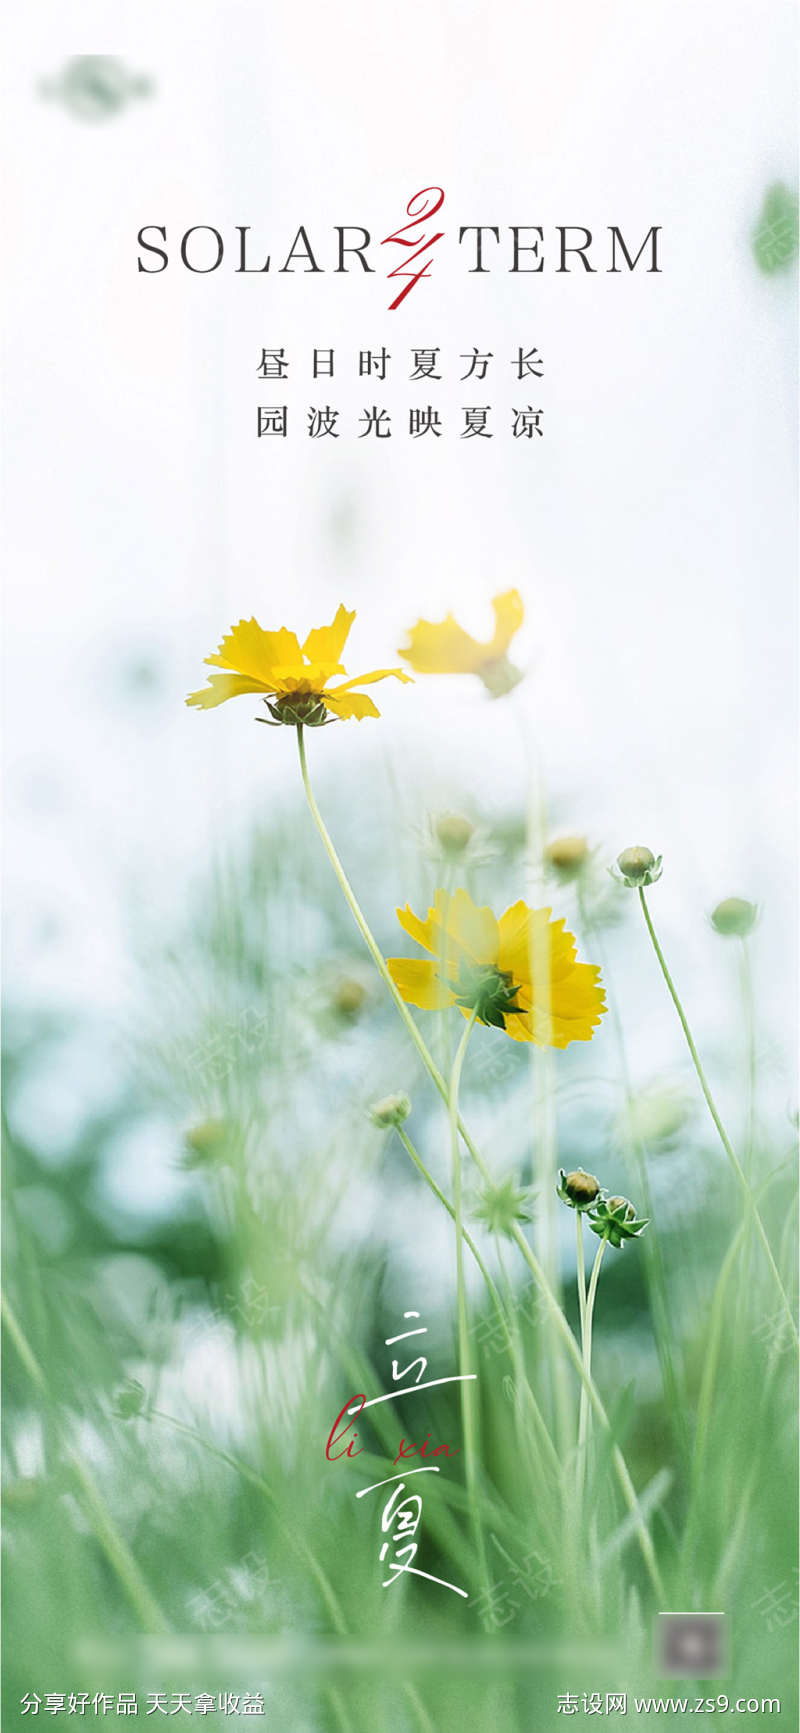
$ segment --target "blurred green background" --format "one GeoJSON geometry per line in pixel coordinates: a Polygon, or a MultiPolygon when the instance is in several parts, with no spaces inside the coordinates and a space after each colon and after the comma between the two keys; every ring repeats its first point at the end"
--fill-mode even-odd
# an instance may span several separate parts
{"type": "MultiPolygon", "coordinates": [[[[264,826],[198,878],[180,919],[157,940],[142,911],[133,927],[139,982],[128,1030],[6,1007],[5,1726],[17,1728],[24,1693],[122,1691],[150,1692],[262,1692],[267,1725],[304,1733],[326,1729],[486,1728],[526,1733],[554,1726],[558,1694],[624,1693],[650,1696],[696,1689],[658,1681],[652,1657],[654,1596],[600,1440],[580,1532],[569,1522],[570,1455],[560,1434],[553,1344],[524,1263],[474,1218],[469,1225],[518,1325],[528,1379],[557,1443],[562,1479],[515,1403],[515,1367],[481,1284],[470,1279],[471,1343],[479,1376],[479,1487],[492,1593],[477,1580],[459,1457],[426,1480],[418,1565],[469,1590],[469,1603],[417,1578],[380,1588],[378,1503],[354,1492],[389,1473],[400,1436],[461,1444],[457,1385],[374,1409],[365,1458],[327,1463],[325,1438],[350,1393],[390,1387],[390,1338],[408,1309],[421,1311],[433,1377],[456,1368],[453,1228],[393,1135],[370,1124],[369,1103],[401,1088],[414,1102],[407,1130],[449,1195],[447,1117],[355,932],[305,809],[288,797],[264,826]]],[[[644,1022],[665,991],[641,932],[635,895],[613,883],[596,851],[577,876],[551,869],[547,898],[578,936],[581,955],[603,963],[611,1009],[594,1041],[555,1055],[548,1071],[559,1160],[641,1201],[639,1158],[645,1158],[656,1230],[605,1258],[595,1323],[595,1375],[646,1510],[670,1608],[726,1611],[732,1633],[732,1674],[696,1692],[782,1698],[781,1725],[793,1726],[797,1587],[794,1354],[756,1244],[741,1234],[742,1203],[687,1063],[663,1064],[657,1049],[634,1092],[625,1057],[627,1006],[644,1022]],[[654,1255],[663,1270],[666,1313],[650,1304],[654,1255]]],[[[522,892],[529,875],[524,814],[462,807],[463,828],[408,803],[400,824],[392,787],[376,774],[353,810],[348,786],[326,787],[326,813],[385,953],[405,950],[392,910],[400,899],[424,909],[438,882],[458,882],[499,910],[522,892]]],[[[710,1056],[786,1280],[794,1273],[794,1137],[778,1055],[761,1046],[741,941],[715,937],[715,964],[730,993],[730,1043],[710,1056]]],[[[476,1029],[467,1060],[461,1106],[495,1174],[533,1187],[534,1218],[547,1206],[536,1188],[536,1088],[530,1054],[493,1029],[476,1029]]],[[[573,1216],[557,1204],[552,1252],[576,1331],[573,1216]]],[[[448,1036],[439,1015],[419,1013],[439,1052],[448,1036]]],[[[568,1373],[569,1427],[577,1415],[576,1379],[568,1373]]],[[[468,1208],[477,1187],[466,1162],[468,1208]]]]}

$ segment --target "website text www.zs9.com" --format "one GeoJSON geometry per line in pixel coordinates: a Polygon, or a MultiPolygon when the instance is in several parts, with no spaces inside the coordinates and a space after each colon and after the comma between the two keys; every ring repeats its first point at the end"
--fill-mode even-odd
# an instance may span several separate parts
{"type": "Polygon", "coordinates": [[[637,1713],[675,1713],[698,1714],[706,1713],[781,1714],[781,1704],[778,1698],[740,1697],[733,1701],[723,1694],[716,1697],[702,1698],[634,1698],[633,1705],[637,1713]]]}
{"type": "Polygon", "coordinates": [[[558,1697],[557,1713],[566,1716],[584,1714],[626,1715],[631,1712],[642,1715],[655,1714],[750,1714],[781,1715],[781,1700],[776,1697],[740,1697],[732,1699],[724,1693],[709,1697],[629,1697],[627,1693],[606,1694],[605,1698],[599,1693],[578,1695],[565,1692],[558,1697]]]}

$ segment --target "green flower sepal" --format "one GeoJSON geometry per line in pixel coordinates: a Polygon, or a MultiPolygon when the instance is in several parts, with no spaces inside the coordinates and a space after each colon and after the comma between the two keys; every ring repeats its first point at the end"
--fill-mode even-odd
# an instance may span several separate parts
{"type": "Polygon", "coordinates": [[[473,1218],[483,1224],[490,1233],[512,1237],[517,1223],[526,1223],[532,1221],[531,1193],[529,1188],[517,1188],[514,1178],[510,1176],[493,1184],[487,1183],[472,1202],[471,1213],[473,1218]]]}
{"type": "Polygon", "coordinates": [[[638,1237],[648,1224],[648,1219],[637,1220],[633,1205],[627,1199],[619,1197],[598,1200],[593,1218],[590,1222],[591,1229],[600,1237],[609,1241],[617,1249],[621,1249],[624,1240],[638,1237]]]}
{"type": "Polygon", "coordinates": [[[136,1379],[131,1378],[126,1380],[115,1390],[112,1401],[112,1413],[118,1418],[127,1420],[135,1418],[142,1413],[146,1405],[146,1392],[143,1385],[136,1379]]]}
{"type": "Polygon", "coordinates": [[[515,1003],[520,983],[515,983],[510,972],[500,970],[493,964],[480,964],[462,957],[460,961],[458,979],[454,986],[456,1001],[463,1009],[474,1010],[478,1020],[485,1025],[505,1030],[505,1018],[511,1014],[522,1015],[522,1008],[515,1003]]]}
{"type": "Polygon", "coordinates": [[[315,727],[325,726],[338,718],[330,714],[322,697],[312,693],[290,694],[272,700],[268,698],[263,699],[273,720],[259,716],[256,720],[271,726],[281,725],[315,727]]]}

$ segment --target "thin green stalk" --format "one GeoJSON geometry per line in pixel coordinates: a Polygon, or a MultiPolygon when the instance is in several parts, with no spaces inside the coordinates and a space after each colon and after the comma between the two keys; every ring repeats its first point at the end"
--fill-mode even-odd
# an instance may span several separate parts
{"type": "Polygon", "coordinates": [[[625,1502],[634,1521],[641,1551],[653,1586],[658,1598],[663,1599],[664,1592],[652,1542],[623,1453],[614,1440],[610,1419],[592,1378],[586,1371],[581,1353],[565,1316],[549,1284],[535,1253],[528,1243],[518,1224],[515,1224],[513,1236],[547,1303],[557,1330],[578,1375],[586,1390],[593,1411],[603,1429],[612,1441],[612,1458],[625,1502]]]}
{"type": "MultiPolygon", "coordinates": [[[[576,1275],[580,1326],[581,1350],[584,1366],[586,1369],[586,1318],[587,1304],[585,1258],[583,1232],[583,1211],[575,1210],[576,1234],[576,1275]]],[[[583,1446],[585,1437],[587,1410],[587,1398],[586,1387],[582,1384],[580,1392],[578,1438],[576,1465],[576,1479],[578,1510],[580,1522],[584,1483],[584,1469],[583,1446]]]]}
{"type": "MultiPolygon", "coordinates": [[[[417,1026],[395,985],[382,954],[367,924],[320,813],[309,780],[302,727],[297,727],[298,745],[302,779],[309,808],[343,894],[375,964],[389,990],[416,1049],[438,1092],[449,1103],[448,1085],[435,1063],[417,1026]]],[[[581,1353],[564,1314],[541,1265],[516,1223],[513,1236],[545,1299],[559,1335],[580,1379],[586,1382],[581,1353]]],[[[612,1457],[625,1501],[634,1519],[640,1547],[656,1593],[661,1598],[663,1592],[651,1538],[623,1455],[618,1445],[613,1444],[612,1457]]],[[[466,1147],[483,1178],[490,1182],[490,1172],[459,1114],[457,1124],[466,1147]]],[[[594,1383],[589,1379],[587,1388],[594,1411],[606,1431],[611,1434],[610,1422],[594,1383]]]]}
{"type": "Polygon", "coordinates": [[[634,1099],[623,1029],[616,995],[610,991],[609,973],[602,936],[588,906],[581,877],[577,886],[577,901],[581,927],[596,953],[607,988],[610,1020],[616,1042],[623,1093],[631,1124],[631,1138],[644,1214],[651,1225],[643,1243],[644,1270],[653,1320],[655,1341],[669,1413],[675,1431],[676,1443],[688,1472],[691,1455],[684,1376],[679,1383],[672,1347],[673,1333],[661,1240],[649,1182],[646,1148],[633,1120],[634,1099]]]}
{"type": "Polygon", "coordinates": [[[585,1266],[582,1219],[582,1211],[576,1209],[575,1213],[576,1227],[576,1269],[578,1300],[581,1335],[581,1345],[583,1350],[585,1339],[586,1305],[587,1304],[585,1266]]]}
{"type": "MultiPolygon", "coordinates": [[[[738,939],[740,984],[744,1035],[744,1049],[746,1088],[743,1167],[748,1181],[752,1186],[754,1177],[756,1074],[756,1033],[752,973],[750,965],[749,938],[745,934],[738,939]]],[[[742,1259],[742,1276],[737,1297],[737,1304],[740,1316],[744,1323],[751,1285],[751,1271],[753,1248],[752,1232],[748,1231],[742,1259]]],[[[751,1224],[748,1218],[748,1230],[751,1224]]]]}
{"type": "Polygon", "coordinates": [[[593,1319],[600,1271],[601,1265],[608,1242],[604,1236],[601,1240],[596,1253],[591,1275],[587,1297],[586,1310],[585,1348],[584,1355],[588,1376],[591,1372],[593,1319]]]}
{"type": "MultiPolygon", "coordinates": [[[[321,814],[311,787],[307,764],[303,726],[297,727],[301,774],[307,801],[317,829],[347,904],[371,956],[392,997],[421,1060],[443,1100],[449,1105],[449,1085],[432,1056],[408,1008],[398,990],[356,898],[321,814]]],[[[458,1125],[469,1151],[485,1179],[489,1178],[489,1171],[466,1135],[462,1119],[459,1114],[458,1125]]]]}
{"type": "MultiPolygon", "coordinates": [[[[593,1265],[586,1302],[583,1336],[583,1359],[587,1379],[591,1377],[593,1317],[601,1264],[608,1241],[604,1237],[598,1246],[593,1265]]],[[[581,1391],[578,1442],[578,1470],[579,1484],[582,1494],[586,1479],[587,1460],[590,1443],[590,1414],[586,1384],[581,1391]]]]}
{"type": "MultiPolygon", "coordinates": [[[[455,1222],[456,1216],[455,1209],[426,1166],[402,1125],[398,1125],[395,1129],[398,1136],[413,1164],[427,1185],[455,1222]]],[[[482,1257],[468,1229],[462,1224],[461,1232],[463,1240],[469,1249],[483,1278],[504,1330],[510,1351],[511,1341],[508,1326],[499,1293],[482,1257]]]]}
{"type": "Polygon", "coordinates": [[[456,1261],[459,1371],[465,1381],[459,1384],[465,1459],[465,1479],[469,1503],[471,1523],[482,1578],[485,1584],[490,1584],[480,1513],[477,1484],[477,1456],[478,1446],[475,1407],[475,1394],[472,1382],[468,1377],[471,1367],[468,1320],[463,1258],[463,1208],[460,1141],[458,1127],[460,1082],[469,1039],[475,1024],[477,1013],[473,1008],[467,1021],[454,1058],[450,1079],[449,1100],[449,1121],[453,1184],[454,1219],[456,1232],[456,1261]]]}
{"type": "MultiPolygon", "coordinates": [[[[499,1291],[470,1232],[462,1225],[462,1236],[483,1278],[503,1332],[510,1357],[514,1366],[518,1384],[522,1392],[554,1476],[560,1483],[562,1469],[560,1460],[546,1422],[527,1379],[515,1328],[509,1324],[499,1291]]],[[[450,1216],[455,1222],[455,1210],[416,1150],[403,1126],[397,1126],[397,1134],[416,1169],[450,1216]]]]}
{"type": "MultiPolygon", "coordinates": [[[[584,1340],[584,1363],[587,1379],[591,1379],[593,1328],[593,1319],[601,1265],[608,1241],[604,1237],[598,1246],[592,1270],[587,1298],[584,1340]]],[[[581,1414],[583,1421],[583,1432],[579,1434],[578,1456],[580,1481],[581,1500],[588,1472],[592,1438],[591,1416],[584,1386],[581,1391],[581,1414]]],[[[595,1607],[598,1614],[600,1610],[600,1586],[596,1567],[597,1543],[597,1513],[595,1505],[591,1512],[588,1531],[588,1542],[591,1567],[589,1574],[590,1582],[594,1588],[595,1607]]]]}
{"type": "Polygon", "coordinates": [[[748,1180],[752,1182],[755,1147],[755,1114],[757,1067],[756,1058],[756,1032],[755,1009],[749,942],[746,935],[739,940],[741,987],[745,1041],[747,1087],[745,1150],[745,1169],[748,1180]]]}
{"type": "MultiPolygon", "coordinates": [[[[119,1533],[89,1470],[74,1450],[67,1446],[67,1456],[83,1492],[84,1504],[95,1536],[127,1597],[140,1619],[144,1632],[164,1634],[170,1631],[168,1621],[150,1590],[128,1545],[119,1533]]],[[[4,1294],[0,1298],[3,1321],[24,1367],[36,1388],[49,1402],[50,1396],[45,1376],[9,1301],[4,1294]]]]}
{"type": "Polygon", "coordinates": [[[752,1189],[726,1132],[715,1103],[679,996],[671,976],[653,924],[643,887],[639,886],[639,896],[646,924],[656,956],[679,1018],[696,1073],[708,1108],[722,1145],[744,1194],[755,1227],[781,1298],[781,1303],[787,1315],[796,1346],[800,1346],[800,1339],[791,1306],[782,1281],[762,1218],[756,1204],[752,1189]]]}
{"type": "Polygon", "coordinates": [[[710,1422],[712,1416],[715,1384],[718,1371],[728,1289],[745,1237],[745,1228],[742,1222],[734,1237],[719,1272],[706,1329],[706,1350],[697,1404],[694,1454],[690,1487],[690,1505],[684,1537],[684,1548],[687,1554],[691,1549],[695,1514],[700,1496],[710,1422]]]}
{"type": "Polygon", "coordinates": [[[515,1297],[502,1250],[502,1236],[497,1236],[496,1252],[511,1322],[508,1337],[514,1371],[515,1414],[519,1447],[526,1452],[530,1461],[532,1441],[519,1402],[520,1395],[524,1396],[546,1454],[557,1487],[561,1489],[563,1478],[562,1463],[551,1437],[546,1421],[531,1389],[525,1364],[520,1330],[517,1322],[515,1297]]]}
{"type": "MultiPolygon", "coordinates": [[[[461,1237],[468,1248],[483,1278],[502,1327],[509,1353],[513,1356],[513,1345],[511,1333],[499,1292],[480,1252],[469,1231],[461,1222],[461,1237]]],[[[452,1219],[456,1222],[456,1212],[453,1206],[432,1175],[408,1136],[403,1126],[396,1126],[396,1132],[416,1169],[452,1219]]]]}
{"type": "MultiPolygon", "coordinates": [[[[554,1083],[553,1054],[548,1046],[531,1043],[531,1071],[533,1090],[534,1164],[539,1202],[534,1234],[539,1260],[560,1306],[563,1302],[560,1271],[556,1250],[558,1239],[556,1220],[557,1142],[556,1094],[554,1083]]],[[[526,835],[529,866],[528,879],[532,904],[545,903],[545,851],[547,828],[545,786],[540,757],[518,703],[511,706],[519,730],[526,769],[526,835]]],[[[548,1317],[545,1362],[550,1371],[557,1430],[562,1453],[566,1454],[572,1435],[573,1413],[563,1357],[559,1352],[548,1317]]],[[[534,1002],[546,1021],[550,1011],[551,979],[550,937],[546,929],[531,928],[529,959],[534,1002]]],[[[571,1521],[569,1508],[565,1505],[565,1522],[571,1521]]]]}

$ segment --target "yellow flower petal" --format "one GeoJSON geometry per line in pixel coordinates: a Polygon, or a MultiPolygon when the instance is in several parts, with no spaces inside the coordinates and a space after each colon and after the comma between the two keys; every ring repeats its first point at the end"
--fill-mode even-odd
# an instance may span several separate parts
{"type": "Polygon", "coordinates": [[[387,965],[391,976],[405,1002],[424,1009],[437,1009],[452,1004],[454,1000],[454,993],[437,978],[435,964],[427,959],[388,958],[387,965]]]}
{"type": "Polygon", "coordinates": [[[607,1008],[598,967],[578,963],[563,980],[551,983],[550,1005],[534,1004],[530,984],[520,986],[518,1001],[525,1014],[522,1018],[507,1019],[507,1030],[517,1039],[532,1039],[539,1045],[548,1045],[563,1049],[574,1040],[589,1041],[607,1008]],[[528,1034],[512,1029],[512,1022],[530,1030],[528,1034]]]}
{"type": "Polygon", "coordinates": [[[315,692],[321,694],[327,682],[337,674],[344,672],[341,664],[329,662],[325,663],[305,664],[301,662],[293,664],[276,665],[271,669],[269,677],[275,691],[280,693],[295,692],[315,692]]]}
{"type": "Polygon", "coordinates": [[[458,624],[450,612],[441,623],[419,620],[409,631],[409,643],[398,652],[417,673],[476,672],[481,664],[485,649],[458,624]]]}
{"type": "Polygon", "coordinates": [[[606,1002],[599,967],[579,962],[562,980],[553,982],[550,1012],[560,1023],[569,1024],[577,1022],[594,1026],[598,1023],[606,1009],[606,1002]]]}
{"type": "Polygon", "coordinates": [[[216,654],[205,659],[207,663],[232,670],[268,683],[272,669],[277,665],[302,664],[302,654],[296,635],[285,628],[272,632],[264,631],[255,619],[241,620],[223,639],[216,654]]]}
{"type": "Polygon", "coordinates": [[[204,708],[212,708],[239,694],[258,692],[264,694],[272,691],[272,687],[246,676],[232,673],[209,676],[208,686],[190,694],[186,700],[186,705],[204,708]]]}
{"type": "Polygon", "coordinates": [[[367,717],[379,717],[380,713],[373,701],[368,695],[354,692],[348,692],[340,688],[333,692],[326,690],[323,695],[326,706],[342,719],[363,719],[367,717]]]}
{"type": "Polygon", "coordinates": [[[495,617],[495,633],[489,649],[490,653],[489,659],[505,656],[513,638],[522,625],[524,618],[524,606],[519,593],[515,588],[494,597],[492,604],[495,617]]]}
{"type": "Polygon", "coordinates": [[[530,1012],[526,1012],[524,1015],[508,1013],[505,1017],[505,1032],[513,1039],[519,1042],[534,1042],[530,1012]]]}
{"type": "Polygon", "coordinates": [[[499,920],[500,942],[498,965],[501,970],[510,971],[516,980],[529,982],[540,972],[549,975],[550,988],[574,968],[576,956],[576,945],[573,935],[566,930],[563,919],[552,921],[550,907],[533,911],[520,901],[509,908],[499,920]]]}
{"type": "Polygon", "coordinates": [[[348,691],[358,686],[375,683],[390,677],[398,678],[402,683],[413,683],[412,677],[399,667],[369,672],[349,679],[333,689],[338,692],[348,691]]]}
{"type": "Polygon", "coordinates": [[[506,1033],[517,1042],[531,1042],[539,1046],[548,1046],[563,1050],[574,1040],[589,1041],[593,1035],[597,1020],[563,1020],[541,1011],[537,1011],[506,1017],[506,1033]]]}
{"type": "Polygon", "coordinates": [[[490,908],[476,906],[466,891],[459,889],[452,895],[439,888],[435,894],[434,904],[428,911],[425,921],[418,918],[409,907],[397,910],[398,920],[406,932],[427,950],[443,959],[446,950],[447,973],[457,972],[459,953],[466,954],[474,962],[493,962],[496,958],[499,939],[497,922],[490,908]]]}
{"type": "MultiPolygon", "coordinates": [[[[478,963],[493,963],[497,961],[499,945],[498,921],[488,906],[476,906],[464,889],[458,889],[449,900],[446,909],[446,929],[456,945],[478,963]]],[[[436,897],[445,898],[445,892],[439,892],[436,897]]]]}
{"type": "Polygon", "coordinates": [[[524,607],[518,591],[514,589],[497,596],[492,603],[495,619],[494,636],[487,642],[479,642],[464,630],[450,612],[441,623],[420,620],[409,630],[409,643],[398,652],[419,673],[478,673],[488,665],[504,657],[513,638],[524,618],[524,607]]]}
{"type": "Polygon", "coordinates": [[[575,938],[565,927],[564,920],[551,921],[551,909],[531,910],[521,901],[511,906],[499,920],[500,941],[498,967],[511,973],[519,988],[517,1002],[526,1011],[524,1017],[507,1017],[507,1031],[515,1040],[532,1040],[539,1044],[563,1048],[573,1040],[589,1040],[606,1008],[598,967],[576,962],[575,938]]]}
{"type": "Polygon", "coordinates": [[[356,616],[355,611],[349,612],[340,603],[331,626],[313,629],[308,635],[303,646],[303,654],[311,661],[333,662],[338,664],[353,622],[356,616]]]}
{"type": "Polygon", "coordinates": [[[356,687],[365,684],[371,684],[394,675],[406,683],[411,678],[398,668],[371,672],[341,683],[334,687],[324,687],[324,699],[329,708],[344,719],[353,717],[360,720],[368,716],[378,717],[380,713],[370,698],[355,691],[356,687]]]}
{"type": "Polygon", "coordinates": [[[549,961],[550,943],[548,933],[550,909],[532,910],[521,900],[509,907],[499,920],[499,950],[497,960],[500,969],[511,973],[517,981],[529,981],[531,974],[531,956],[544,937],[547,947],[546,955],[549,961]]]}
{"type": "Polygon", "coordinates": [[[434,909],[429,909],[425,922],[418,918],[407,903],[405,909],[397,908],[396,912],[399,923],[403,929],[425,949],[435,953],[439,950],[439,936],[441,929],[434,909]]]}

